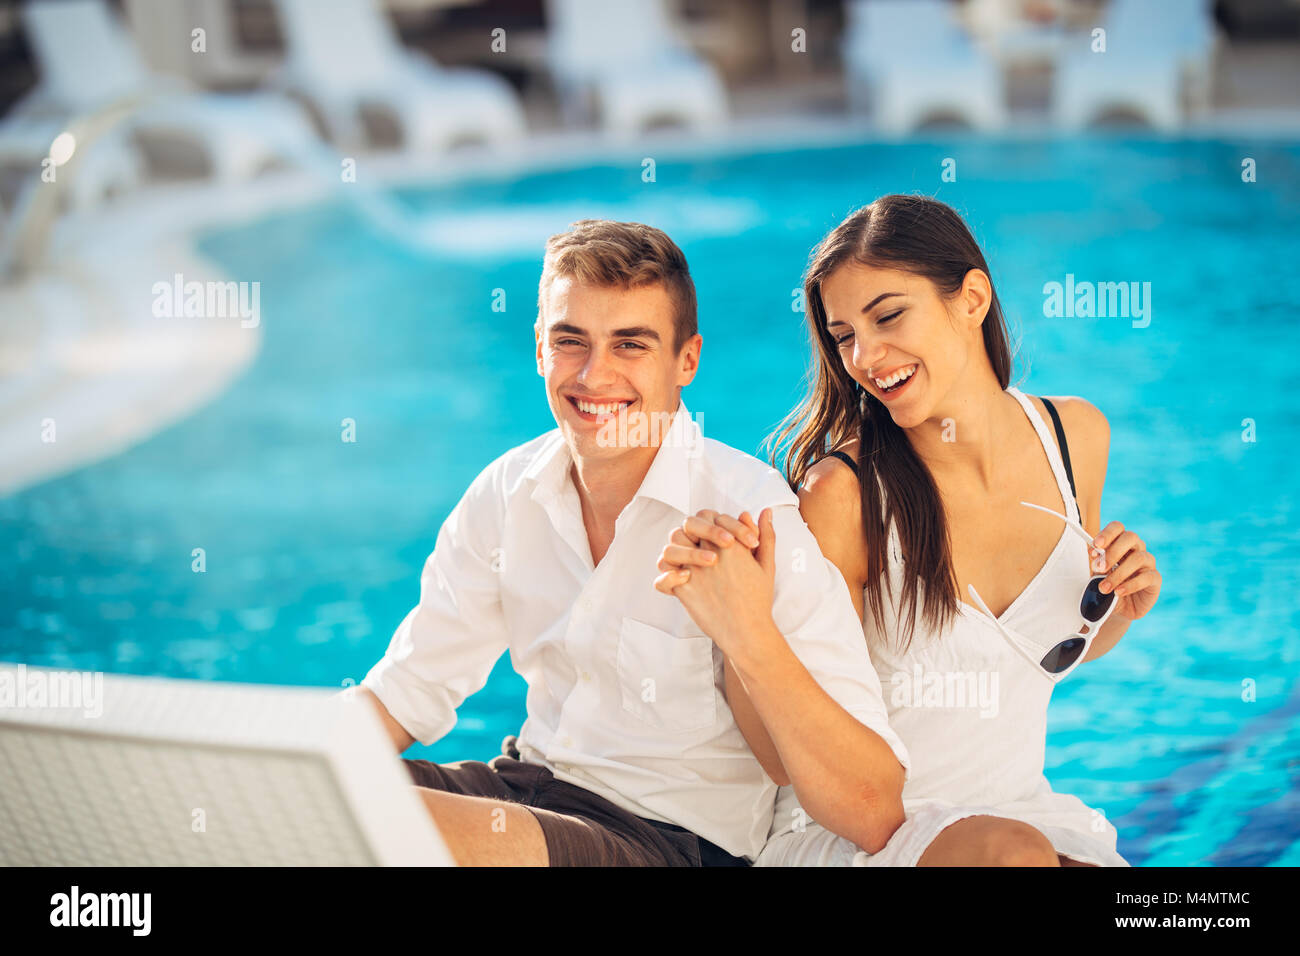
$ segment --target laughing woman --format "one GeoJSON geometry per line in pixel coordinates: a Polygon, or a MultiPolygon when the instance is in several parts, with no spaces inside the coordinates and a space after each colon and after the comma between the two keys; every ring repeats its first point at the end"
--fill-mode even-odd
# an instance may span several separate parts
{"type": "MultiPolygon", "coordinates": [[[[1108,424],[1098,409],[1080,398],[1040,399],[1009,386],[1012,361],[1003,317],[984,257],[959,215],[933,199],[893,194],[851,214],[814,250],[804,283],[816,369],[810,393],[773,438],[775,448],[788,447],[785,474],[799,494],[804,519],[849,586],[896,730],[913,760],[903,793],[906,820],[884,849],[872,856],[804,817],[791,787],[781,787],[773,831],[757,865],[1127,865],[1116,849],[1116,831],[1102,813],[1052,789],[1044,774],[1046,714],[1053,688],[1077,666],[1107,653],[1157,599],[1162,578],[1139,536],[1115,522],[1099,527],[1109,442],[1108,424]]],[[[705,514],[688,519],[665,550],[657,586],[666,592],[687,580],[724,587],[709,565],[745,551],[705,558],[727,546],[719,528],[746,542],[772,534],[767,519],[705,514]]]]}

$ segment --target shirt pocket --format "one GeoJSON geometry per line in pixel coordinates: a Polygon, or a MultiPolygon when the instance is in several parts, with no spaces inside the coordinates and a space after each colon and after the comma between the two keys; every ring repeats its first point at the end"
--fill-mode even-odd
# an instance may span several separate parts
{"type": "Polygon", "coordinates": [[[713,726],[717,719],[717,699],[712,639],[705,637],[682,637],[630,618],[624,618],[620,632],[617,657],[617,668],[623,709],[653,727],[668,732],[685,732],[713,726]]]}

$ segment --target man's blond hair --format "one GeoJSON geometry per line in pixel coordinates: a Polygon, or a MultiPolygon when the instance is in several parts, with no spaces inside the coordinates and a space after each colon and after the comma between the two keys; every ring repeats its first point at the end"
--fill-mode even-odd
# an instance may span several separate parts
{"type": "Polygon", "coordinates": [[[640,223],[588,219],[575,222],[567,231],[551,236],[547,243],[542,275],[539,285],[538,326],[540,330],[547,295],[555,278],[569,278],[594,285],[633,288],[658,282],[663,284],[674,306],[674,352],[679,352],[686,341],[697,333],[697,306],[695,289],[685,257],[677,245],[661,230],[640,223]]]}

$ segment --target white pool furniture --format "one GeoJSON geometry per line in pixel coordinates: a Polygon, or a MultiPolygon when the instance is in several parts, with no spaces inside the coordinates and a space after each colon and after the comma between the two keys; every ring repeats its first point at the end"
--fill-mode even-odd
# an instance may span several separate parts
{"type": "Polygon", "coordinates": [[[906,134],[929,122],[954,119],[982,132],[1000,129],[1006,122],[1003,82],[997,63],[973,44],[954,17],[953,5],[944,0],[850,0],[846,7],[846,24],[842,45],[849,104],[853,111],[869,110],[880,130],[892,135],[906,134]]]}
{"type": "Polygon", "coordinates": [[[332,0],[327,6],[315,0],[276,0],[287,49],[287,61],[273,82],[307,100],[335,145],[344,150],[367,150],[377,145],[365,122],[368,116],[386,116],[397,128],[405,151],[439,152],[468,141],[500,145],[520,138],[526,131],[523,113],[513,88],[502,78],[484,70],[444,69],[430,59],[403,48],[385,13],[371,0],[332,0]]]}
{"type": "MultiPolygon", "coordinates": [[[[93,115],[70,122],[50,116],[11,116],[0,122],[0,168],[22,170],[14,195],[4,197],[14,221],[18,221],[22,208],[40,187],[50,185],[49,176],[64,187],[61,203],[71,209],[89,209],[117,195],[126,194],[139,187],[147,178],[145,166],[125,128],[119,123],[90,142],[78,141],[76,137],[83,129],[106,124],[93,115]],[[50,154],[56,138],[71,136],[75,163],[57,162],[50,154]]],[[[3,255],[0,251],[0,275],[4,274],[3,255]]],[[[55,149],[61,160],[65,151],[55,149]]]]}
{"type": "Polygon", "coordinates": [[[1194,109],[1203,109],[1209,103],[1215,36],[1208,0],[1164,0],[1160,4],[1144,0],[1112,0],[1101,26],[1105,30],[1106,52],[1094,52],[1092,35],[1084,33],[1058,63],[1052,104],[1057,122],[1064,128],[1076,130],[1115,117],[1134,117],[1159,130],[1172,131],[1183,125],[1183,94],[1194,109]]]}
{"type": "MultiPolygon", "coordinates": [[[[308,120],[294,104],[273,94],[220,94],[195,92],[178,79],[150,73],[139,59],[125,28],[110,11],[105,0],[60,0],[52,3],[36,0],[22,6],[22,21],[40,76],[39,85],[12,110],[13,121],[26,125],[56,119],[68,120],[117,105],[131,109],[125,125],[133,140],[139,143],[150,171],[166,174],[175,169],[181,155],[189,152],[217,181],[230,182],[250,178],[270,166],[295,163],[304,151],[312,148],[316,138],[308,120]]],[[[32,149],[41,149],[40,137],[33,136],[32,149]]]]}
{"type": "Polygon", "coordinates": [[[434,823],[410,782],[374,710],[362,699],[348,699],[329,689],[265,686],[99,674],[2,663],[0,671],[0,866],[244,866],[455,865],[434,823]]]}
{"type": "Polygon", "coordinates": [[[617,137],[632,136],[657,125],[678,125],[706,131],[725,124],[729,115],[726,93],[717,71],[688,48],[676,34],[661,0],[547,0],[548,37],[547,58],[567,123],[574,124],[593,116],[604,130],[617,137]]]}

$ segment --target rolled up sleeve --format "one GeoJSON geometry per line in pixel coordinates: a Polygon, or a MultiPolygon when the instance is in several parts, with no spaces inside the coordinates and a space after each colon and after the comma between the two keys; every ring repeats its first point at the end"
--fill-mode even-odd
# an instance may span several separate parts
{"type": "Polygon", "coordinates": [[[900,738],[890,726],[879,679],[869,655],[862,625],[853,606],[847,584],[835,565],[822,552],[795,505],[783,505],[773,508],[773,524],[776,541],[776,559],[773,616],[777,626],[800,661],[830,697],[888,744],[906,772],[910,772],[910,758],[900,738]]]}
{"type": "Polygon", "coordinates": [[[500,598],[500,546],[505,507],[491,467],[478,476],[441,526],[433,550],[423,566],[419,603],[398,626],[385,653],[361,681],[413,737],[428,746],[445,735],[456,725],[456,710],[465,699],[482,688],[509,641],[500,598]]]}

